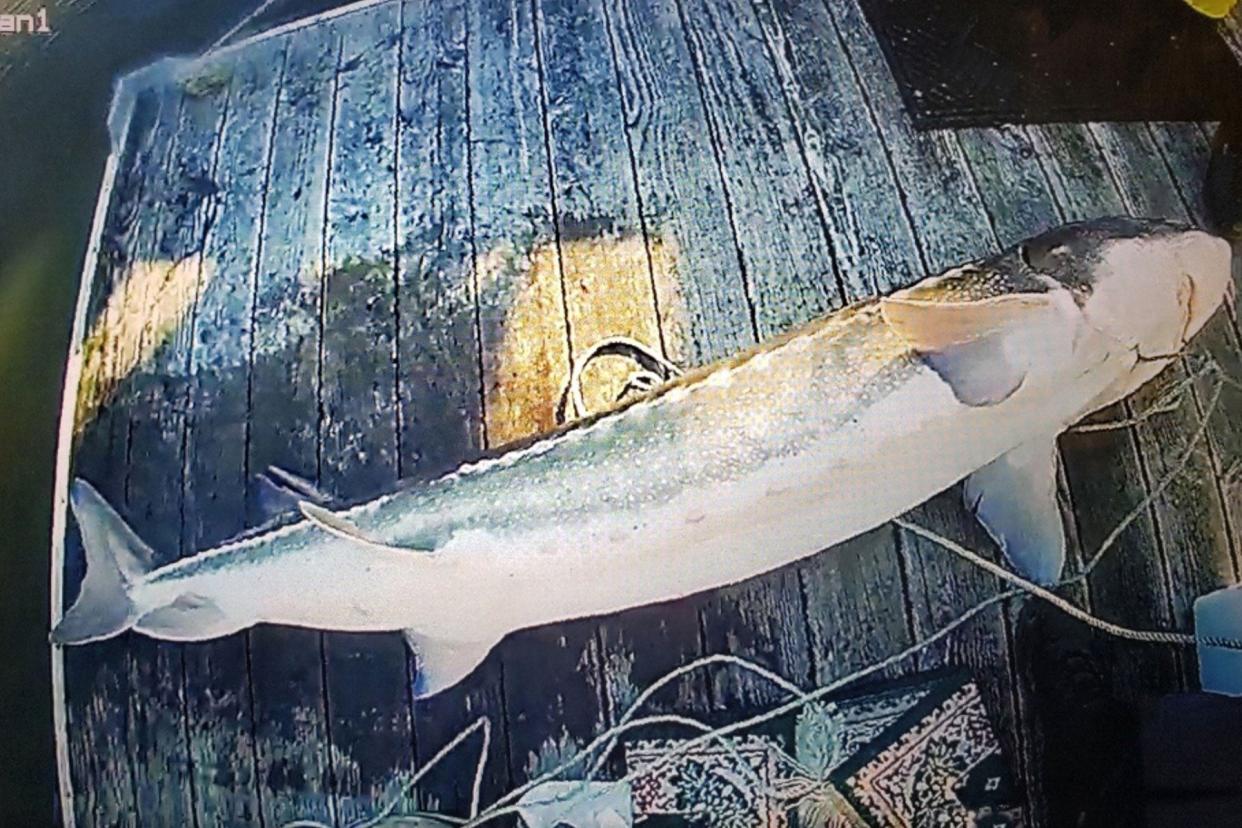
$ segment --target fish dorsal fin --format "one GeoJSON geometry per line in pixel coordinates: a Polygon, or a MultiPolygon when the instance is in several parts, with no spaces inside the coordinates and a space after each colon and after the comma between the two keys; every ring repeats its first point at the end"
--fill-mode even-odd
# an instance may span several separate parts
{"type": "Polygon", "coordinates": [[[966,504],[995,541],[1012,567],[1021,575],[1041,585],[1050,585],[1059,579],[1065,559],[1065,540],[1063,523],[1056,496],[1056,444],[1054,435],[1030,441],[1011,450],[975,472],[966,479],[963,494],[966,504]]]}
{"type": "Polygon", "coordinates": [[[309,501],[300,501],[298,507],[307,520],[328,533],[349,541],[380,550],[405,554],[413,552],[429,553],[433,550],[411,547],[405,547],[389,544],[369,536],[355,525],[334,512],[309,501]]]}
{"type": "Polygon", "coordinates": [[[415,630],[403,630],[403,636],[416,658],[416,673],[413,689],[415,699],[427,698],[460,682],[482,661],[499,640],[483,641],[454,641],[427,635],[415,630]]]}
{"type": "Polygon", "coordinates": [[[1025,348],[1007,347],[1012,338],[1021,336],[1052,303],[1047,294],[1023,293],[974,300],[942,299],[932,288],[916,286],[881,300],[881,312],[887,324],[951,389],[959,401],[970,406],[992,405],[1005,400],[1021,386],[1027,375],[1029,357],[1025,348]]]}
{"type": "Polygon", "coordinates": [[[265,520],[274,521],[298,512],[301,501],[309,501],[321,506],[330,507],[335,500],[318,489],[309,481],[277,466],[269,466],[265,471],[256,475],[255,495],[258,507],[265,520]]]}

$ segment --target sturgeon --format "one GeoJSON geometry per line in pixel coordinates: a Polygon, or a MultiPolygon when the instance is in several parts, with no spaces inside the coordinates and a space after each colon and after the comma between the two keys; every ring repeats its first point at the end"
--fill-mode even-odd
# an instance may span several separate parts
{"type": "Polygon", "coordinates": [[[880,525],[963,479],[966,500],[1015,570],[1043,585],[1057,580],[1065,558],[1064,534],[1056,501],[1056,436],[1085,415],[1123,398],[1164,369],[1221,304],[1231,287],[1229,243],[1206,232],[1162,221],[1114,218],[1057,227],[998,254],[930,277],[889,296],[849,306],[729,360],[697,370],[634,400],[530,443],[336,513],[307,502],[299,521],[159,566],[158,557],[89,483],[76,479],[69,495],[88,563],[80,595],[51,634],[55,644],[82,644],[132,630],[161,639],[197,642],[265,623],[350,631],[402,631],[417,657],[416,695],[429,696],[462,680],[509,631],[674,599],[738,582],[805,557],[880,525]]]}

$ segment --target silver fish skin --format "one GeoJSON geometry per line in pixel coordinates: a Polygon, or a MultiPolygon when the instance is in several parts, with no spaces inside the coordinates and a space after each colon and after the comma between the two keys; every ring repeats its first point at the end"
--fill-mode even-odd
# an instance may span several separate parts
{"type": "Polygon", "coordinates": [[[706,367],[608,413],[424,484],[409,486],[360,506],[238,540],[164,566],[88,482],[74,481],[71,498],[89,565],[81,596],[53,632],[53,641],[74,645],[132,630],[170,640],[206,640],[263,622],[354,631],[403,631],[419,659],[418,694],[427,696],[459,681],[508,631],[673,599],[737,582],[794,561],[880,525],[966,477],[968,498],[1013,565],[1037,581],[1054,580],[1064,551],[1055,503],[1055,436],[1086,414],[1124,397],[1156,374],[1217,309],[1231,287],[1229,244],[1205,232],[1154,220],[1106,219],[1056,228],[996,256],[953,269],[889,296],[849,307],[732,359],[706,367]]]}

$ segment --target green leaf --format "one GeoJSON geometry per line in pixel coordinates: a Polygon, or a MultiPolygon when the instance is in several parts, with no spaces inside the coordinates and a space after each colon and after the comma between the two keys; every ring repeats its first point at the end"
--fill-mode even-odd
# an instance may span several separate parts
{"type": "Polygon", "coordinates": [[[823,779],[839,760],[842,724],[837,714],[836,706],[829,703],[815,702],[805,706],[798,716],[795,727],[795,758],[817,779],[823,779]]]}

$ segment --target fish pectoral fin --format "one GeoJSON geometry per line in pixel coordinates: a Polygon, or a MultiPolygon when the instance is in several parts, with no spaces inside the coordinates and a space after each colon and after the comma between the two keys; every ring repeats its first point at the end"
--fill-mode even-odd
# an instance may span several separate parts
{"type": "Polygon", "coordinates": [[[403,631],[404,638],[415,655],[416,669],[413,690],[415,699],[427,698],[458,683],[473,671],[483,660],[499,640],[483,641],[455,641],[426,635],[416,630],[407,629],[403,631]]]}
{"type": "Polygon", "coordinates": [[[1017,293],[981,299],[952,299],[931,295],[917,284],[881,299],[881,312],[886,323],[915,349],[921,351],[937,351],[976,340],[984,336],[1009,330],[1025,325],[1032,315],[1050,307],[1052,302],[1046,293],[1017,293]]]}
{"type": "Polygon", "coordinates": [[[940,351],[920,352],[920,357],[949,387],[958,401],[965,405],[976,407],[994,405],[1004,401],[1021,386],[1027,375],[1025,367],[1015,363],[1006,354],[998,336],[988,336],[963,344],[950,346],[940,351]]]}
{"type": "Polygon", "coordinates": [[[238,630],[241,626],[232,621],[209,599],[193,593],[185,593],[168,605],[149,611],[138,618],[134,625],[135,630],[151,637],[175,641],[198,641],[227,635],[238,630]]]}
{"type": "Polygon", "coordinates": [[[310,501],[322,506],[330,506],[334,499],[318,489],[309,481],[277,466],[269,466],[266,471],[256,475],[257,486],[255,490],[258,508],[265,520],[274,520],[289,514],[298,514],[300,502],[310,501]]]}
{"type": "Polygon", "coordinates": [[[1020,337],[1044,316],[1044,312],[1054,307],[1047,295],[1022,293],[971,301],[948,301],[940,297],[924,298],[918,285],[881,300],[881,310],[885,321],[949,387],[960,402],[972,406],[994,405],[1008,398],[1021,386],[1029,370],[1029,347],[1005,347],[1012,337],[1020,337]]]}
{"type": "Polygon", "coordinates": [[[1065,560],[1066,548],[1063,522],[1057,501],[1056,482],[1057,455],[1055,435],[1027,442],[1002,455],[966,478],[963,494],[965,502],[1000,548],[1010,564],[1021,575],[1041,585],[1050,585],[1059,579],[1065,560]]]}

